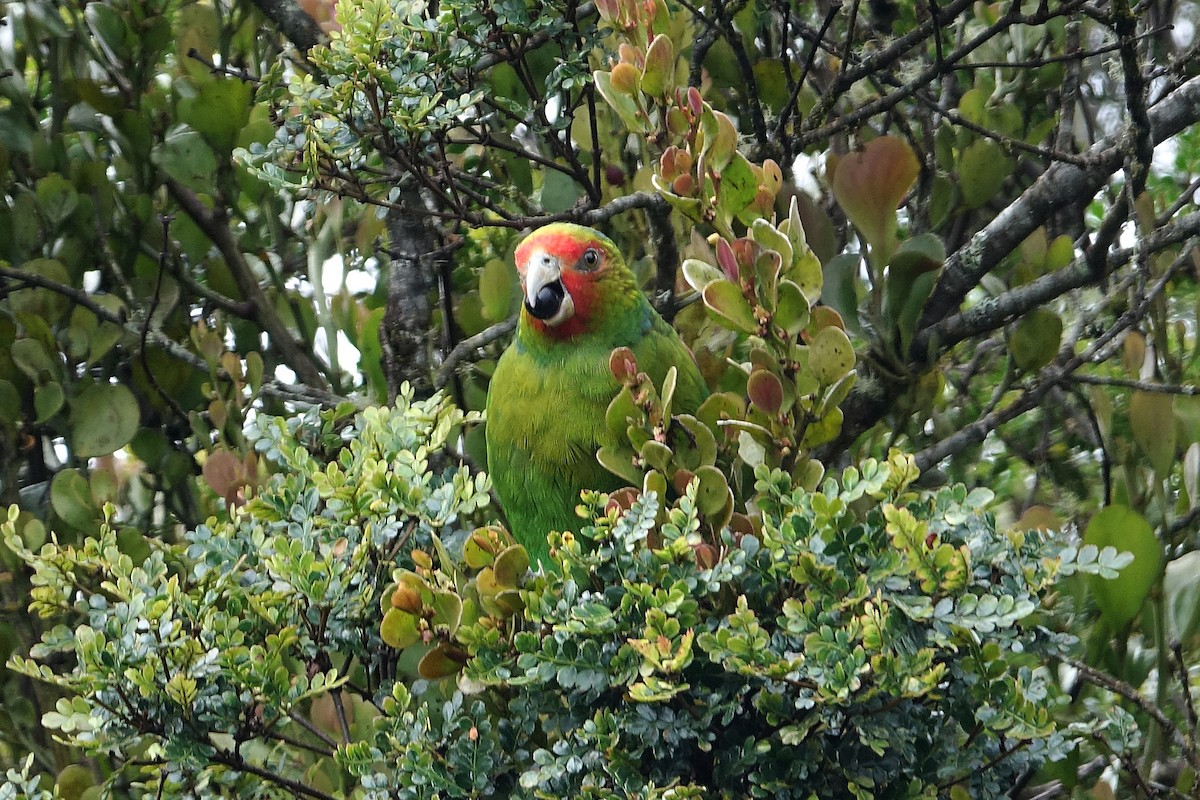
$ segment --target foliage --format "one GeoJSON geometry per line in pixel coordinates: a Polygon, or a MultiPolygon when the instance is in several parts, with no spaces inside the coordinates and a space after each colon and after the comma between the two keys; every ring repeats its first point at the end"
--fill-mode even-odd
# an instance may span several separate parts
{"type": "Polygon", "coordinates": [[[430,466],[469,418],[441,398],[419,401],[403,393],[394,410],[370,409],[350,420],[344,410],[289,418],[260,418],[249,432],[256,449],[281,472],[229,520],[212,520],[188,533],[183,545],[157,548],[142,562],[122,553],[110,521],[80,545],[46,544],[36,554],[22,545],[15,507],[5,526],[5,543],[34,569],[31,611],[55,623],[27,659],[15,655],[10,668],[35,679],[51,681],[64,695],[41,721],[70,744],[114,756],[127,767],[120,780],[174,794],[253,787],[260,779],[239,770],[246,757],[272,764],[291,731],[316,736],[314,747],[333,739],[298,714],[320,716],[315,697],[359,707],[393,679],[393,661],[381,657],[379,592],[398,553],[439,533],[453,538],[488,501],[486,480],[451,466],[430,466]],[[56,662],[64,654],[73,666],[60,674],[37,661],[56,662]],[[340,697],[352,686],[360,701],[340,697]]]}
{"type": "Polygon", "coordinates": [[[50,543],[34,552],[22,544],[15,507],[4,526],[5,543],[33,569],[32,611],[54,624],[27,658],[14,655],[9,667],[63,692],[42,722],[65,742],[113,760],[112,790],[169,796],[215,793],[254,797],[266,783],[316,798],[340,791],[368,797],[499,796],[661,796],[664,791],[742,796],[919,797],[959,784],[977,796],[998,796],[1012,776],[1046,758],[1060,759],[1095,724],[1059,726],[1053,712],[1067,700],[1044,660],[1063,653],[1073,637],[1051,631],[1047,592],[1062,576],[1083,572],[1110,578],[1130,560],[1112,547],[1071,546],[1053,534],[996,532],[985,490],[945,489],[931,495],[910,491],[917,474],[910,456],[868,461],[810,492],[765,465],[755,470],[762,527],[757,535],[724,534],[714,563],[697,558],[701,522],[695,481],[659,519],[659,497],[647,493],[625,511],[601,494],[583,498],[590,525],[554,541],[557,570],[527,577],[528,557],[499,530],[467,531],[487,501],[487,479],[446,463],[446,447],[471,420],[441,398],[418,402],[403,393],[395,409],[259,419],[248,432],[255,448],[280,471],[228,519],[199,526],[177,547],[158,547],[140,562],[121,552],[110,522],[80,545],[50,543]],[[390,635],[380,606],[412,620],[412,636],[390,635]]]}

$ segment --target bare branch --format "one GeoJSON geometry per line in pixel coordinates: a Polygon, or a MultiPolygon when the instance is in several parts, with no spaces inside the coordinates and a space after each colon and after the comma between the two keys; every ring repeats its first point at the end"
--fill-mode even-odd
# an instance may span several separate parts
{"type": "Polygon", "coordinates": [[[482,348],[507,335],[515,329],[517,322],[517,317],[515,316],[487,328],[483,331],[459,342],[443,361],[436,374],[434,382],[436,388],[441,388],[448,384],[452,376],[461,363],[470,359],[472,355],[482,348]]]}
{"type": "Polygon", "coordinates": [[[1113,377],[1086,375],[1072,375],[1067,379],[1072,382],[1085,384],[1126,388],[1138,391],[1192,396],[1200,395],[1200,387],[1191,385],[1165,384],[1113,377]]]}
{"type": "Polygon", "coordinates": [[[1200,753],[1195,742],[1188,739],[1174,722],[1170,720],[1152,700],[1141,695],[1134,687],[1108,674],[1095,669],[1087,664],[1074,658],[1066,658],[1065,661],[1078,671],[1084,679],[1111,692],[1133,703],[1144,713],[1153,719],[1171,737],[1184,753],[1193,769],[1200,770],[1200,753]]]}

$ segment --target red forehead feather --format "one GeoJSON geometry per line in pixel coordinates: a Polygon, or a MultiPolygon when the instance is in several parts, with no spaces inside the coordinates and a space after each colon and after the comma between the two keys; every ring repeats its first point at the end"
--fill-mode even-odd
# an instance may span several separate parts
{"type": "Polygon", "coordinates": [[[541,248],[559,257],[561,263],[567,267],[575,265],[586,250],[593,247],[605,251],[604,242],[600,239],[586,235],[587,229],[582,228],[566,229],[556,225],[550,225],[530,235],[515,250],[515,261],[519,270],[523,270],[529,249],[536,247],[541,248]]]}

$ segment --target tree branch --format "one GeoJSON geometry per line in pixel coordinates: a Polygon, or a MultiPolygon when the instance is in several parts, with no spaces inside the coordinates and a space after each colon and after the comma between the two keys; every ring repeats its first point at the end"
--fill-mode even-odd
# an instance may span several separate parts
{"type": "Polygon", "coordinates": [[[514,316],[508,319],[490,326],[481,332],[459,342],[447,355],[438,369],[434,381],[435,387],[439,389],[447,385],[460,364],[467,360],[485,346],[509,334],[515,329],[518,317],[514,316]]]}
{"type": "MultiPolygon", "coordinates": [[[[258,314],[259,321],[287,366],[293,370],[301,381],[318,389],[326,389],[326,382],[312,355],[301,347],[278,315],[273,304],[260,286],[223,216],[223,211],[209,211],[195,192],[176,181],[167,179],[168,190],[188,215],[211,240],[223,256],[245,300],[253,304],[258,314]]],[[[329,342],[330,347],[336,346],[335,342],[329,342]]]]}
{"type": "MultiPolygon", "coordinates": [[[[1065,662],[1077,670],[1085,680],[1109,691],[1133,703],[1144,713],[1150,717],[1166,732],[1171,736],[1184,753],[1194,770],[1200,770],[1200,752],[1197,748],[1196,743],[1189,740],[1175,723],[1171,721],[1155,703],[1143,696],[1132,686],[1110,675],[1095,669],[1083,662],[1073,658],[1065,658],[1065,662]]],[[[1163,676],[1159,679],[1165,680],[1167,676],[1163,676]]]]}
{"type": "MultiPolygon", "coordinates": [[[[1058,162],[1047,169],[1032,186],[981,230],[964,246],[950,256],[922,314],[918,329],[929,328],[947,316],[990,270],[1065,204],[1077,198],[1093,196],[1122,164],[1125,157],[1119,144],[1124,136],[1103,138],[1086,152],[1092,165],[1084,167],[1058,162]]],[[[1153,141],[1157,143],[1177,134],[1200,119],[1200,76],[1188,81],[1157,105],[1149,114],[1153,141]]]]}
{"type": "Polygon", "coordinates": [[[1083,352],[1062,363],[1044,368],[1034,383],[1019,398],[1008,405],[991,412],[917,454],[916,459],[918,468],[924,471],[966,446],[980,442],[990,433],[1011,420],[1039,405],[1052,388],[1069,379],[1075,370],[1106,352],[1106,348],[1123,331],[1140,321],[1145,315],[1151,303],[1163,290],[1169,281],[1187,264],[1191,262],[1190,254],[1184,252],[1144,294],[1083,352]]]}
{"type": "MultiPolygon", "coordinates": [[[[913,358],[930,364],[932,351],[942,352],[967,338],[997,329],[1011,320],[1046,302],[1094,281],[1098,277],[1086,255],[1069,265],[995,297],[983,300],[958,314],[947,318],[918,333],[911,349],[913,358]]],[[[1157,230],[1145,238],[1143,245],[1147,252],[1154,253],[1200,234],[1200,212],[1194,212],[1172,224],[1157,230]]],[[[1129,262],[1134,254],[1131,248],[1112,253],[1107,260],[1104,275],[1129,262]]]]}

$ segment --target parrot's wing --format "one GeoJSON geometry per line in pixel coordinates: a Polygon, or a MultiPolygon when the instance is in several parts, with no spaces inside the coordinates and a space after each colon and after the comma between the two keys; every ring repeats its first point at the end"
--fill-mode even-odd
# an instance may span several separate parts
{"type": "Polygon", "coordinates": [[[643,338],[631,348],[641,369],[647,373],[656,384],[660,386],[669,368],[675,365],[677,373],[674,408],[677,413],[693,413],[710,393],[693,354],[670,325],[651,309],[652,318],[648,330],[643,338]]]}

